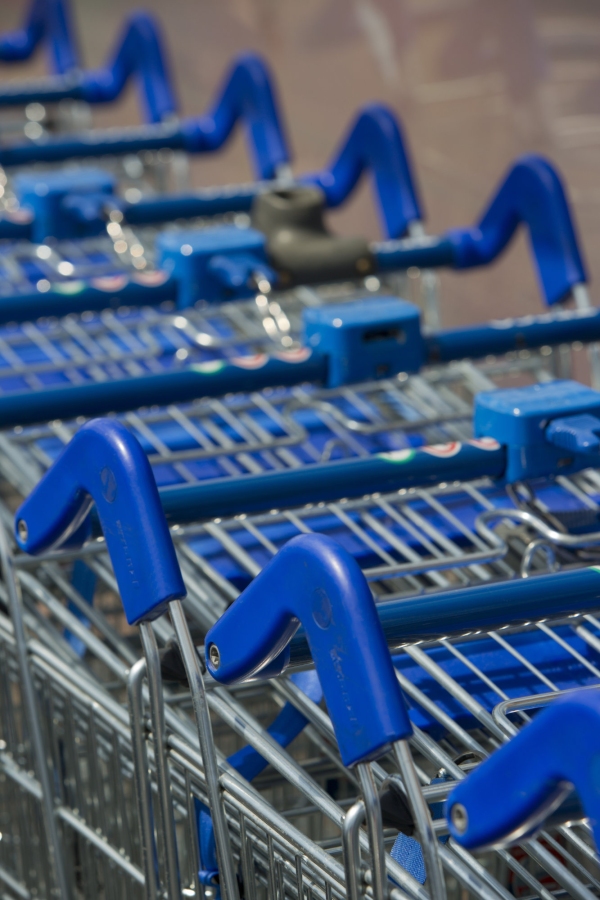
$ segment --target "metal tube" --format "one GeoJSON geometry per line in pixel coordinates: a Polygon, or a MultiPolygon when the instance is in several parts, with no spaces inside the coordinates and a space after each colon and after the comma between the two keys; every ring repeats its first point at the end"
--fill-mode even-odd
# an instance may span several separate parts
{"type": "Polygon", "coordinates": [[[169,900],[179,900],[180,894],[179,872],[176,839],[166,747],[166,730],[159,654],[155,636],[150,623],[144,622],[140,624],[140,634],[145,658],[150,700],[150,711],[155,749],[155,761],[160,815],[162,828],[157,829],[162,838],[164,861],[166,873],[166,889],[169,900]]]}
{"type": "Polygon", "coordinates": [[[154,831],[152,822],[151,801],[151,791],[145,742],[143,731],[143,702],[142,695],[143,683],[146,672],[146,659],[140,659],[131,667],[127,684],[128,703],[132,730],[132,744],[137,805],[140,824],[143,866],[145,881],[145,892],[147,900],[156,900],[157,896],[154,831]]]}
{"type": "Polygon", "coordinates": [[[365,803],[360,799],[346,813],[342,828],[342,838],[344,857],[344,864],[346,880],[346,888],[348,900],[362,900],[361,881],[361,868],[359,838],[360,827],[365,817],[365,803]]]}
{"type": "Polygon", "coordinates": [[[213,824],[220,877],[220,887],[223,900],[238,900],[239,894],[230,839],[220,785],[212,728],[200,663],[190,635],[181,601],[175,600],[169,604],[170,615],[186,671],[193,704],[205,774],[209,803],[213,824]]]}
{"type": "Polygon", "coordinates": [[[402,740],[394,743],[394,752],[406,791],[407,797],[414,820],[424,856],[427,878],[427,888],[433,900],[446,900],[446,889],[444,876],[438,851],[438,844],[428,807],[421,790],[420,784],[417,776],[408,741],[402,740]]]}
{"type": "Polygon", "coordinates": [[[375,900],[386,900],[388,893],[388,883],[386,871],[385,853],[381,807],[372,771],[369,763],[358,763],[357,768],[363,796],[372,862],[372,884],[375,900]]]}

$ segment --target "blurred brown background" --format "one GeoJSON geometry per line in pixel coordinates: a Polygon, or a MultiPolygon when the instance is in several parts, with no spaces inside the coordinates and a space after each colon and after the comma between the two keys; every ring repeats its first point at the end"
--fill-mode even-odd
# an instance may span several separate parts
{"type": "MultiPolygon", "coordinates": [[[[200,113],[210,101],[232,56],[251,48],[266,55],[275,74],[293,148],[297,173],[321,166],[332,153],[359,105],[376,99],[392,105],[404,124],[425,206],[428,229],[433,232],[470,222],[478,213],[511,159],[527,150],[544,153],[557,164],[566,179],[590,272],[592,300],[600,302],[600,5],[594,0],[282,0],[71,0],[86,66],[98,65],[107,57],[126,13],[143,5],[162,20],[183,114],[200,113]]],[[[541,311],[541,304],[523,236],[497,265],[485,271],[442,275],[443,322],[449,325],[485,318],[541,311]]],[[[194,162],[194,181],[199,185],[250,177],[250,170],[239,134],[224,153],[194,162]]],[[[339,231],[379,234],[377,216],[366,183],[350,205],[330,218],[339,231]]],[[[97,125],[139,122],[133,88],[119,104],[94,113],[97,125]]],[[[17,26],[26,11],[26,0],[0,0],[0,30],[17,26]]],[[[44,73],[46,61],[41,54],[33,62],[0,70],[0,78],[44,73]]]]}

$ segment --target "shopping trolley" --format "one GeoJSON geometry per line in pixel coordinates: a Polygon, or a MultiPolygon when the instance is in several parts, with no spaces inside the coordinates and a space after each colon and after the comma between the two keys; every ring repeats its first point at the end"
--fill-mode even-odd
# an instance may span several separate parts
{"type": "MultiPolygon", "coordinates": [[[[334,856],[341,848],[339,836],[321,846],[313,844],[289,822],[290,815],[304,822],[320,813],[341,825],[343,808],[289,756],[245,708],[243,695],[235,696],[220,689],[209,689],[208,700],[213,711],[272,765],[281,777],[309,800],[294,803],[282,818],[225,766],[220,779],[236,857],[241,861],[244,889],[253,893],[262,883],[274,897],[280,890],[294,895],[301,888],[336,896],[354,883],[362,807],[350,809],[344,819],[346,875],[334,856]]],[[[340,549],[332,575],[321,574],[322,548],[332,546],[325,540],[306,534],[276,556],[273,564],[255,579],[206,638],[208,671],[224,682],[242,677],[268,660],[270,672],[307,663],[326,643],[329,616],[336,622],[335,583],[341,572],[348,572],[341,581],[355,589],[362,584],[360,573],[340,549]],[[301,576],[285,579],[313,545],[320,547],[307,572],[316,576],[315,593],[309,591],[308,609],[300,598],[305,597],[301,576]],[[297,627],[290,618],[300,617],[307,630],[293,638],[289,652],[282,652],[283,638],[297,627]],[[273,589],[282,573],[289,590],[297,587],[298,602],[273,589]],[[241,644],[236,638],[241,623],[247,640],[241,644]]],[[[585,615],[589,620],[598,603],[598,574],[593,568],[555,575],[416,596],[377,606],[388,646],[411,656],[428,658],[428,653],[414,643],[440,639],[468,663],[469,643],[475,659],[482,632],[467,639],[464,632],[483,629],[510,646],[513,638],[536,630],[530,625],[515,632],[514,625],[544,615],[546,631],[558,630],[569,615],[585,615]]],[[[106,525],[112,509],[117,520],[124,522],[112,490],[126,483],[114,455],[104,458],[116,472],[114,482],[97,468],[102,459],[85,441],[111,428],[128,447],[131,439],[116,426],[88,426],[75,440],[71,458],[56,466],[21,511],[20,542],[27,547],[40,550],[57,536],[58,529],[69,531],[89,502],[79,490],[83,483],[98,496],[101,517],[106,525]],[[85,474],[90,452],[93,459],[93,485],[85,474]],[[56,485],[65,488],[61,503],[57,503],[56,485]]],[[[420,781],[426,784],[441,766],[445,770],[434,783],[424,787],[421,795],[437,805],[449,790],[448,778],[462,778],[464,773],[454,760],[457,749],[481,756],[497,743],[498,731],[488,711],[449,675],[445,684],[454,702],[465,705],[479,728],[466,728],[404,676],[399,679],[411,703],[411,713],[426,711],[444,735],[436,741],[434,729],[415,728],[412,739],[420,781]]],[[[165,708],[171,734],[166,743],[178,821],[179,859],[188,893],[200,891],[196,865],[196,809],[189,795],[208,803],[199,758],[181,721],[172,716],[169,702],[165,708]]],[[[487,867],[451,842],[435,848],[447,873],[477,895],[507,897],[506,873],[512,873],[532,889],[549,896],[547,888],[521,859],[503,851],[488,859],[487,867]]],[[[574,896],[588,898],[589,856],[581,862],[572,856],[583,852],[576,829],[568,827],[558,853],[552,852],[551,835],[527,844],[524,853],[574,896]]],[[[50,694],[56,690],[63,698],[54,707],[62,741],[71,741],[61,709],[74,679],[64,678],[69,669],[42,647],[34,649],[33,660],[50,694]]],[[[83,728],[88,730],[92,705],[105,733],[119,708],[89,676],[77,678],[78,704],[87,718],[83,728]]],[[[318,732],[314,739],[331,764],[331,725],[319,710],[289,683],[282,694],[296,703],[318,732]]],[[[107,535],[122,590],[131,590],[134,545],[124,546],[121,529],[109,528],[107,535]]],[[[388,858],[387,871],[409,896],[426,897],[422,887],[404,870],[388,858]]],[[[87,842],[85,807],[86,775],[82,773],[74,829],[87,842]]],[[[112,848],[101,826],[95,849],[103,860],[109,858],[112,848]]],[[[371,766],[377,783],[389,782],[388,759],[385,766],[371,766]]],[[[114,863],[122,877],[134,881],[129,860],[114,863]]],[[[124,486],[123,515],[132,516],[131,493],[124,486]]],[[[140,666],[131,675],[132,696],[140,687],[140,666]]],[[[378,891],[377,872],[360,874],[378,891]]],[[[224,546],[235,558],[235,538],[230,534],[224,546]]],[[[436,818],[433,830],[443,837],[447,825],[436,818]]],[[[68,803],[62,803],[58,818],[67,822],[68,803]]],[[[144,469],[145,459],[142,453],[136,460],[136,473],[144,469]]],[[[529,673],[523,653],[514,652],[521,666],[529,673]]],[[[25,591],[32,590],[36,579],[23,579],[25,591]]],[[[139,524],[130,533],[144,542],[139,524]]],[[[333,771],[339,779],[345,777],[339,763],[333,771]]],[[[152,856],[146,857],[146,870],[153,871],[152,856]]],[[[98,877],[91,864],[83,874],[98,877]]],[[[435,895],[431,879],[424,889],[435,895]]],[[[101,808],[95,821],[105,824],[101,808]]],[[[330,712],[334,716],[335,702],[329,697],[330,712]]],[[[477,670],[490,683],[492,674],[477,670]]],[[[351,799],[356,796],[355,781],[350,788],[351,799]]],[[[342,709],[350,702],[342,692],[342,709]]],[[[109,739],[106,754],[114,759],[109,739]]],[[[198,571],[208,574],[206,562],[198,571]]],[[[112,673],[120,668],[112,659],[112,673]]],[[[121,745],[127,740],[119,728],[121,745]]],[[[255,532],[265,524],[255,521],[255,532]]],[[[124,746],[123,757],[132,760],[124,746]]],[[[331,658],[325,648],[325,664],[331,658]]],[[[215,585],[224,581],[212,576],[215,585]]],[[[131,762],[127,774],[131,785],[131,762]]],[[[376,741],[373,729],[367,733],[376,741]]]]}

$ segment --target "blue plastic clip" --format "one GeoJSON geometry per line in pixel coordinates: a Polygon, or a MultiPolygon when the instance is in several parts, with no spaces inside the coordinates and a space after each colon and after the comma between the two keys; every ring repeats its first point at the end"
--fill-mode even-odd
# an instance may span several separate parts
{"type": "Polygon", "coordinates": [[[600,691],[582,691],[558,699],[540,713],[513,738],[493,754],[451,792],[446,805],[451,836],[461,845],[473,850],[492,845],[507,844],[530,836],[541,827],[545,819],[575,789],[593,831],[596,847],[600,849],[600,786],[599,771],[600,691]]]}
{"type": "Polygon", "coordinates": [[[301,177],[300,182],[318,186],[324,192],[328,207],[336,207],[346,200],[364,172],[370,172],[374,178],[385,233],[390,238],[402,237],[411,223],[422,219],[423,212],[413,174],[406,142],[395,114],[384,106],[373,104],[362,109],[342,142],[336,159],[326,170],[301,177]]]}
{"type": "Polygon", "coordinates": [[[79,430],[18,510],[15,519],[15,537],[21,549],[28,553],[37,554],[65,543],[81,525],[94,502],[106,540],[127,620],[131,624],[153,619],[162,614],[170,601],[184,597],[186,592],[154,478],[148,459],[135,437],[119,423],[113,420],[96,419],[86,424],[79,430]]]}
{"type": "Polygon", "coordinates": [[[253,229],[242,229],[231,225],[201,230],[165,232],[159,235],[156,242],[158,265],[172,273],[177,281],[177,308],[187,308],[200,299],[213,302],[252,296],[256,291],[255,276],[259,273],[270,282],[276,281],[276,275],[267,263],[265,235],[253,229]]]}
{"type": "Polygon", "coordinates": [[[42,173],[24,173],[16,175],[13,182],[15,192],[22,207],[31,209],[34,215],[31,225],[31,239],[39,244],[49,236],[62,239],[99,234],[104,228],[104,221],[98,213],[98,207],[113,196],[116,182],[115,177],[104,170],[92,168],[50,171],[42,173]],[[91,204],[90,213],[86,216],[86,204],[91,204]]]}
{"type": "Polygon", "coordinates": [[[555,381],[518,388],[479,393],[475,398],[474,429],[477,437],[493,438],[506,447],[507,463],[504,479],[508,483],[535,477],[576,472],[593,464],[590,455],[597,455],[599,442],[595,432],[600,428],[600,393],[574,381],[555,381]]]}
{"type": "Polygon", "coordinates": [[[215,679],[226,684],[279,674],[285,666],[289,653],[288,642],[302,623],[304,628],[335,731],[343,763],[348,766],[377,757],[392,743],[410,735],[412,731],[369,587],[354,558],[338,544],[323,535],[311,534],[298,536],[286,544],[237,599],[206,636],[207,667],[215,679]]]}
{"type": "Polygon", "coordinates": [[[327,385],[331,387],[394,376],[400,372],[417,372],[425,362],[425,346],[420,329],[420,311],[414,304],[392,297],[378,297],[347,303],[303,310],[304,338],[305,345],[328,357],[327,385]]]}

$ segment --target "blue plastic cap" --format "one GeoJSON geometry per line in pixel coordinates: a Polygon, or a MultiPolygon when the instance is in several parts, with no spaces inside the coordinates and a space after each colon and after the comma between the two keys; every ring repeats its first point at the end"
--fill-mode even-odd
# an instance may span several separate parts
{"type": "Polygon", "coordinates": [[[80,527],[94,502],[103,529],[127,620],[131,624],[159,617],[171,600],[183,597],[186,592],[152,471],[146,455],[135,437],[116,420],[97,419],[89,422],[79,430],[15,514],[15,537],[23,552],[35,554],[66,543],[80,527]]]}
{"type": "Polygon", "coordinates": [[[493,438],[507,446],[507,468],[503,479],[509,483],[526,478],[570,473],[591,465],[590,454],[583,449],[579,453],[575,445],[571,450],[552,442],[545,431],[553,420],[585,414],[596,416],[600,415],[600,393],[575,381],[563,380],[511,389],[480,393],[475,397],[474,428],[475,436],[493,438]]]}
{"type": "Polygon", "coordinates": [[[116,183],[115,177],[103,170],[94,168],[83,168],[70,170],[52,171],[41,173],[25,173],[15,176],[13,183],[16,194],[22,206],[31,208],[35,214],[32,226],[32,238],[34,242],[41,242],[50,236],[60,239],[65,239],[99,233],[105,225],[99,216],[89,222],[76,215],[69,209],[67,201],[75,196],[104,195],[113,195],[116,183]]]}
{"type": "Polygon", "coordinates": [[[425,348],[420,329],[420,310],[413,304],[394,297],[370,297],[361,300],[303,310],[304,338],[305,345],[328,357],[328,387],[335,387],[346,384],[391,377],[401,372],[417,372],[425,362],[425,348]]]}
{"type": "Polygon", "coordinates": [[[156,242],[158,265],[172,272],[178,283],[178,307],[183,308],[191,306],[200,299],[215,302],[252,295],[256,290],[247,280],[254,270],[271,274],[265,251],[266,239],[262,233],[254,229],[242,229],[235,226],[222,226],[214,228],[165,232],[159,235],[156,242]],[[238,282],[242,273],[246,273],[243,285],[238,282]]]}

